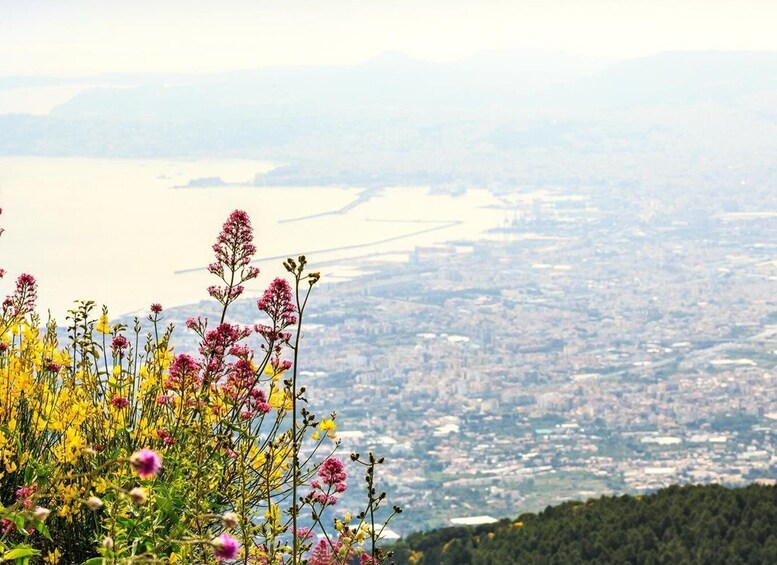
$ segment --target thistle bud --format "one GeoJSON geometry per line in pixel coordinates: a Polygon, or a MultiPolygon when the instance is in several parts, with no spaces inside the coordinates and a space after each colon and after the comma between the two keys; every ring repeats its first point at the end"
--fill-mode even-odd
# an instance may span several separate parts
{"type": "Polygon", "coordinates": [[[37,506],[33,514],[34,519],[44,522],[51,512],[48,508],[37,506]]]}
{"type": "Polygon", "coordinates": [[[148,494],[145,488],[139,487],[135,487],[129,492],[129,496],[133,504],[137,505],[141,505],[147,502],[148,498],[148,494]]]}
{"type": "Polygon", "coordinates": [[[239,516],[233,512],[227,512],[222,515],[222,524],[225,529],[230,530],[235,528],[238,524],[240,520],[239,516]]]}

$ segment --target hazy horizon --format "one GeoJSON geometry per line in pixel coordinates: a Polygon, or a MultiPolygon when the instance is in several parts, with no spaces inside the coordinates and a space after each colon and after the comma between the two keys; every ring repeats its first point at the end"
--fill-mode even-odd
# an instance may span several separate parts
{"type": "Polygon", "coordinates": [[[528,2],[487,1],[361,2],[337,0],[323,4],[308,1],[280,2],[229,1],[216,6],[208,1],[155,3],[145,0],[124,4],[77,0],[66,4],[45,0],[25,2],[0,1],[0,75],[95,75],[106,73],[182,72],[206,73],[286,65],[358,64],[385,52],[399,52],[418,59],[435,62],[455,61],[482,52],[537,50],[616,60],[650,55],[665,51],[688,50],[720,50],[777,51],[777,38],[770,24],[777,15],[777,7],[767,1],[725,2],[613,2],[609,0],[528,2]]]}

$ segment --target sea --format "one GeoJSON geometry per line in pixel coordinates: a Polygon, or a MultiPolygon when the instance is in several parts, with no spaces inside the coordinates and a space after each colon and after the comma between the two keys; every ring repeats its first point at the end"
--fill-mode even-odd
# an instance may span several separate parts
{"type": "Polygon", "coordinates": [[[365,257],[373,261],[405,261],[416,248],[449,242],[481,239],[508,220],[511,203],[485,189],[475,187],[449,194],[421,186],[382,187],[280,186],[254,186],[255,176],[274,168],[271,162],[256,160],[140,160],[32,157],[0,157],[0,224],[6,231],[0,239],[0,266],[7,271],[0,293],[10,293],[14,278],[24,271],[33,274],[39,281],[39,309],[61,322],[76,300],[91,300],[108,306],[111,317],[146,311],[151,302],[168,307],[195,303],[207,297],[206,287],[216,282],[206,270],[218,232],[232,209],[248,211],[254,228],[261,277],[248,286],[247,293],[258,295],[273,277],[283,275],[282,258],[306,254],[311,269],[320,270],[325,282],[345,280],[362,274],[365,257]],[[216,185],[190,187],[192,180],[218,177],[216,185]]]}

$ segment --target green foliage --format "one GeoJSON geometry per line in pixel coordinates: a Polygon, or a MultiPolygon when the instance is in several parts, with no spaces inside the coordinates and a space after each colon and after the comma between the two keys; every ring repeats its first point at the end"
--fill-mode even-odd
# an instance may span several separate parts
{"type": "Polygon", "coordinates": [[[498,523],[475,527],[455,527],[413,534],[394,548],[396,565],[480,565],[495,564],[548,565],[600,564],[670,565],[696,564],[700,565],[767,564],[777,563],[777,487],[754,485],[738,489],[729,489],[716,485],[704,486],[675,486],[644,496],[604,497],[583,502],[569,502],[548,508],[537,514],[523,514],[513,521],[503,520],[498,523]]]}

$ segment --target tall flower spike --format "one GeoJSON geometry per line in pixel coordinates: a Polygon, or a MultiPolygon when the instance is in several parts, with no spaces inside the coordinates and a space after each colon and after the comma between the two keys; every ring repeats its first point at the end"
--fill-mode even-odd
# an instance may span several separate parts
{"type": "Polygon", "coordinates": [[[253,243],[253,231],[248,214],[241,210],[234,210],[224,224],[213,248],[216,260],[207,267],[209,271],[217,276],[224,282],[224,286],[216,285],[208,287],[208,293],[225,306],[221,321],[223,322],[227,306],[241,295],[244,289],[242,283],[257,277],[260,269],[249,265],[256,251],[256,247],[253,243]]]}
{"type": "Polygon", "coordinates": [[[280,341],[287,341],[291,334],[282,331],[297,322],[297,310],[293,300],[292,289],[287,281],[277,277],[265,291],[262,297],[257,302],[257,307],[268,315],[272,322],[272,326],[261,324],[255,325],[255,330],[262,335],[269,345],[280,341]]]}
{"type": "Polygon", "coordinates": [[[18,277],[14,294],[5,298],[3,305],[3,314],[9,313],[13,316],[22,316],[33,311],[35,307],[35,303],[37,299],[37,283],[34,277],[29,274],[23,274],[18,277]]]}

